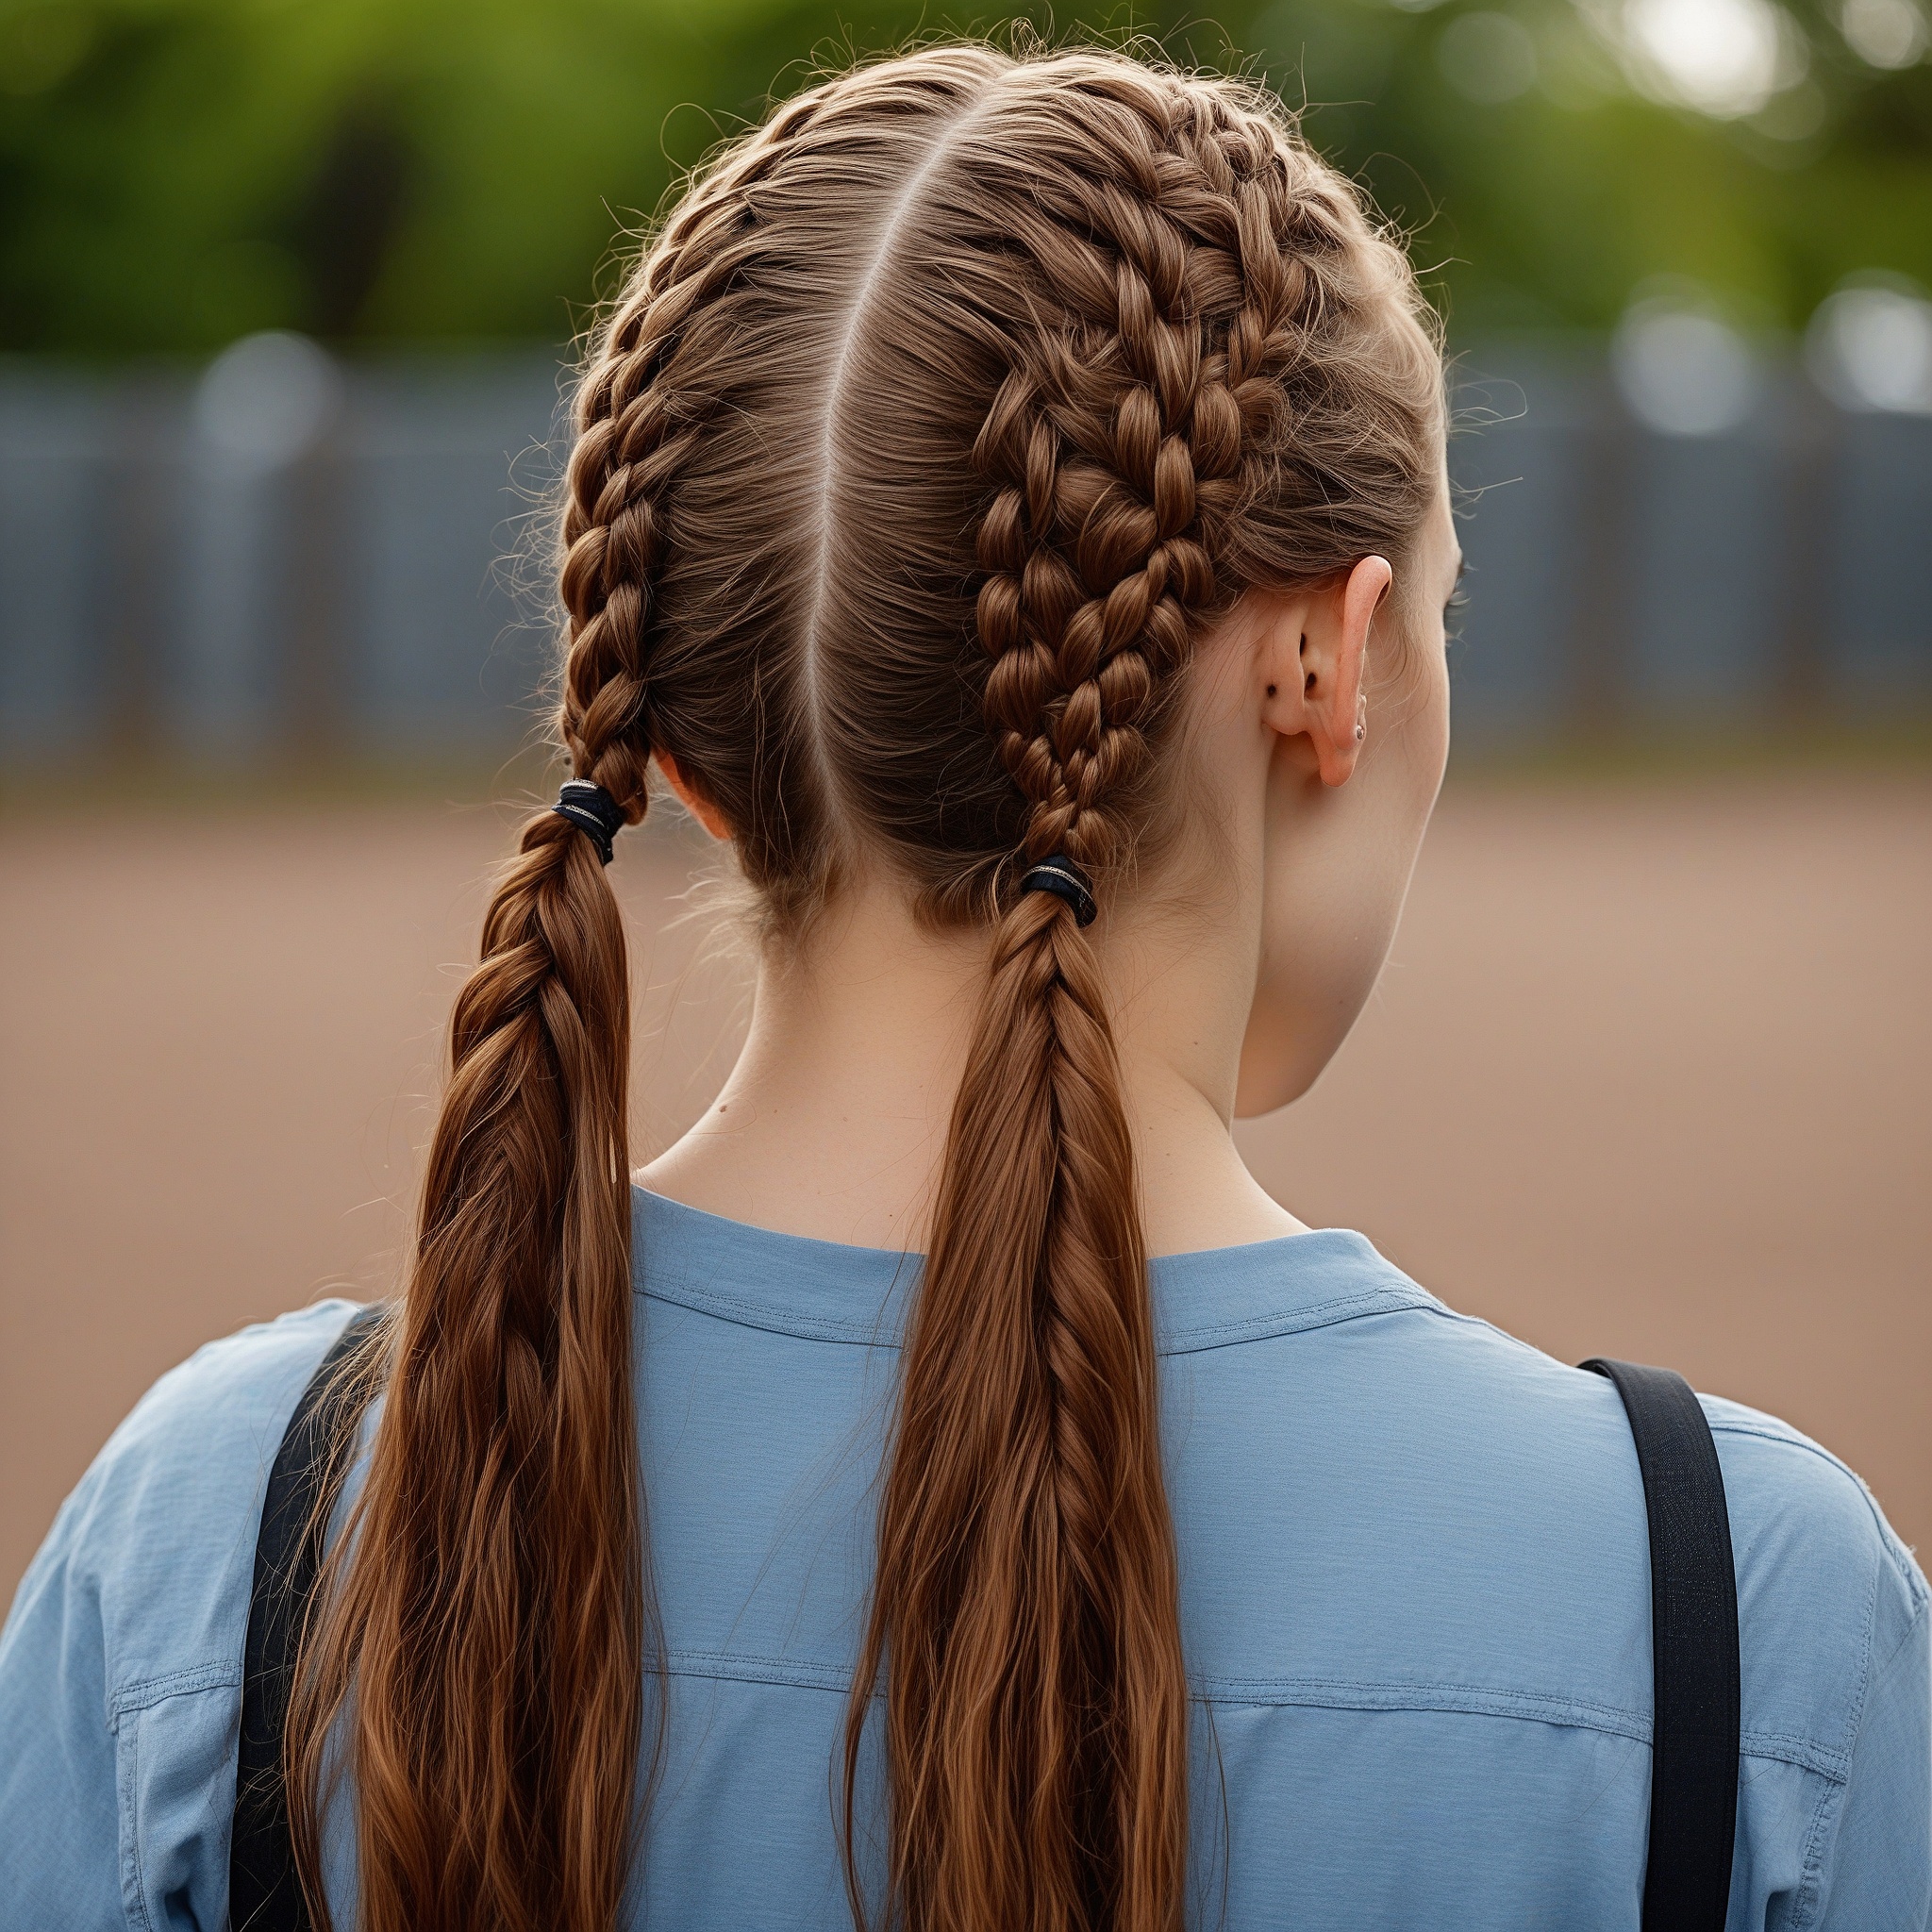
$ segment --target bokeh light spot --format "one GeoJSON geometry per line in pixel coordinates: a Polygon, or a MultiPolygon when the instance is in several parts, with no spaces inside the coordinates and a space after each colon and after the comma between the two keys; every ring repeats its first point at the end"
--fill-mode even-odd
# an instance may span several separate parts
{"type": "Polygon", "coordinates": [[[1875,278],[1856,280],[1840,289],[1819,308],[1807,334],[1807,359],[1815,379],[1841,407],[1857,411],[1932,415],[1932,302],[1907,284],[1875,278]]]}
{"type": "Polygon", "coordinates": [[[1770,0],[1627,0],[1624,15],[1626,53],[1634,84],[1654,98],[1688,107],[1715,118],[1735,119],[1757,113],[1776,92],[1804,79],[1809,49],[1795,23],[1770,0]]]}
{"type": "Polygon", "coordinates": [[[327,352],[304,336],[285,331],[267,331],[242,338],[216,358],[203,376],[194,398],[194,424],[199,440],[209,449],[248,474],[267,474],[295,461],[318,441],[341,405],[341,377],[327,352]]]}
{"type": "Polygon", "coordinates": [[[1848,45],[1868,64],[1885,70],[1902,69],[1917,62],[1926,51],[1928,35],[1926,20],[1912,0],[1845,0],[1839,16],[1840,29],[1848,45]]]}
{"type": "Polygon", "coordinates": [[[1479,11],[1459,16],[1446,25],[1438,44],[1439,65],[1449,83],[1467,98],[1483,105],[1498,104],[1524,94],[1537,79],[1538,63],[1535,44],[1526,29],[1511,16],[1492,11],[1479,11]]]}
{"type": "Polygon", "coordinates": [[[1661,434],[1688,437],[1716,436],[1734,428],[1749,416],[1760,389],[1757,359],[1740,333],[1708,308],[1672,295],[1635,302],[1623,319],[1612,345],[1613,366],[1620,390],[1632,412],[1647,426],[1661,434]]]}

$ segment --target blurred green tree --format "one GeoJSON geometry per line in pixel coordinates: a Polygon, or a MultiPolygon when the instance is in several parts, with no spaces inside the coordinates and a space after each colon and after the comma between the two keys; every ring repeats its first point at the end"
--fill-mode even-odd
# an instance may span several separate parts
{"type": "MultiPolygon", "coordinates": [[[[0,347],[92,354],[206,351],[253,328],[292,325],[337,341],[567,340],[608,266],[614,237],[649,215],[680,168],[819,69],[958,24],[905,0],[0,0],[0,347]]],[[[1174,12],[1059,11],[1052,32],[1150,33],[1181,60],[1249,67],[1306,108],[1308,134],[1406,226],[1458,330],[1607,325],[1646,276],[1693,276],[1751,323],[1797,325],[1845,273],[1877,268],[1932,282],[1932,78],[1924,0],[1270,0],[1236,3],[1209,24],[1174,12]]]]}

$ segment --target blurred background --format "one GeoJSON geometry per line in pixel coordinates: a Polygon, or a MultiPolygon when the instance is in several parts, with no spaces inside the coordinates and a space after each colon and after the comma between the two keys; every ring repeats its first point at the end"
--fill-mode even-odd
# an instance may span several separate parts
{"type": "MultiPolygon", "coordinates": [[[[1458,749],[1389,975],[1354,1039],[1307,1101],[1241,1131],[1256,1172],[1306,1220],[1356,1224],[1442,1296],[1571,1359],[1600,1351],[1673,1363],[1705,1388],[1782,1412],[1858,1466],[1907,1539],[1930,1534],[1932,795],[1932,26],[1917,0],[1277,0],[1212,15],[1058,9],[1043,30],[1147,36],[1180,59],[1265,75],[1409,240],[1456,355],[1455,470],[1471,575],[1454,665],[1458,749]]],[[[393,1284],[453,989],[473,951],[488,874],[541,766],[530,750],[549,654],[542,525],[572,342],[680,170],[818,72],[922,32],[1004,25],[906,4],[753,0],[0,0],[0,1579],[8,1592],[66,1490],[143,1386],[204,1340],[325,1292],[378,1293],[393,1284]]],[[[702,838],[675,824],[635,840],[617,872],[638,944],[641,1157],[702,1109],[743,1024],[745,963],[707,934],[702,838]]]]}

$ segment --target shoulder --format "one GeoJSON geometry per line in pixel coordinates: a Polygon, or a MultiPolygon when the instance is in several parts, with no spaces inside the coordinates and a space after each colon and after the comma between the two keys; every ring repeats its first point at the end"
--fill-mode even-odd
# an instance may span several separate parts
{"type": "Polygon", "coordinates": [[[93,1604],[99,1620],[110,1701],[146,1681],[239,1661],[244,1641],[255,1539],[271,1464],[300,1393],[355,1307],[332,1299],[209,1343],[158,1380],[120,1424],[65,1504],[20,1590],[16,1618],[38,1591],[54,1587],[93,1604]]]}
{"type": "Polygon", "coordinates": [[[344,1299],[328,1299],[209,1342],[158,1379],[110,1437],[89,1477],[109,1486],[141,1475],[172,1474],[207,1463],[211,1454],[220,1467],[275,1448],[302,1389],[358,1306],[344,1299]]]}
{"type": "Polygon", "coordinates": [[[270,1467],[300,1392],[354,1309],[341,1301],[325,1303],[211,1344],[159,1380],[119,1427],[66,1502],[21,1585],[0,1638],[0,1894],[8,1900],[8,1924],[31,1928],[109,1923],[226,1923],[226,1850],[255,1543],[270,1467]]]}
{"type": "Polygon", "coordinates": [[[1357,1237],[1326,1234],[1287,1240],[1248,1257],[1244,1318],[1230,1343],[1167,1357],[1162,1399],[1170,1432],[1174,1506],[1184,1579],[1199,1607],[1194,1644],[1206,1674],[1230,1682],[1315,1676],[1384,1702],[1426,1694],[1443,1707],[1592,1725],[1633,1740],[1648,1734],[1649,1658],[1645,1516],[1634,1451],[1614,1388],[1441,1305],[1357,1237]]]}
{"type": "Polygon", "coordinates": [[[1815,1743],[1818,1769],[1841,1777],[1849,1767],[1874,1678],[1924,1618],[1927,1584],[1912,1555],[1893,1532],[1865,1483],[1839,1458],[1788,1424],[1731,1400],[1703,1396],[1723,1469],[1737,1574],[1747,1714],[1755,1727],[1815,1743]]]}
{"type": "Polygon", "coordinates": [[[1837,1456],[1783,1420],[1726,1398],[1702,1393],[1700,1400],[1718,1447],[1738,1552],[1770,1568],[1808,1554],[1835,1571],[1848,1564],[1890,1586],[1913,1611],[1924,1604],[1928,1589],[1910,1550],[1896,1537],[1867,1484],[1837,1456]]]}
{"type": "MultiPolygon", "coordinates": [[[[1633,1736],[1647,1736],[1651,1683],[1647,1517],[1633,1441],[1616,1388],[1482,1322],[1447,1308],[1357,1239],[1302,1238],[1246,1252],[1245,1323],[1165,1361],[1177,1533],[1204,1610],[1200,1637],[1217,1673],[1247,1676],[1291,1670],[1297,1650],[1332,1652],[1337,1671],[1509,1687],[1524,1710],[1561,1708],[1633,1736]]],[[[1730,1402],[1706,1397],[1726,1486],[1739,1589],[1747,1746],[1831,1776],[1844,1775],[1874,1673],[1921,1624],[1926,1584],[1857,1475],[1790,1425],[1730,1402]]]]}

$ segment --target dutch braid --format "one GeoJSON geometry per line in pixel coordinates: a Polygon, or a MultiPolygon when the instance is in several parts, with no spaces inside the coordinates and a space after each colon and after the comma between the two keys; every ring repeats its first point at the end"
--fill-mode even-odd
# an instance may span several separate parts
{"type": "MultiPolygon", "coordinates": [[[[1187,1693],[1155,1396],[1155,1348],[1130,1141],[1099,959],[1067,903],[1033,894],[1007,905],[953,1121],[925,1274],[903,1364],[899,1435],[880,1509],[878,1581],[846,1733],[847,1867],[860,1911],[851,1813],[871,1685],[884,1673],[892,1815],[885,1923],[932,1932],[1025,1927],[1044,1932],[1171,1932],[1180,1923],[1187,1838],[1187,1693]]],[[[1353,204],[1268,122],[1211,90],[1114,62],[1077,75],[1088,110],[1066,166],[979,184],[1029,273],[1002,341],[1005,368],[972,450],[989,492],[974,538],[985,721],[1025,809],[1008,878],[1058,853],[1108,878],[1129,858],[1160,724],[1201,624],[1242,589],[1241,518],[1280,483],[1287,385],[1321,324],[1324,258],[1347,254],[1353,204]]]]}
{"type": "Polygon", "coordinates": [[[1258,439],[1279,416],[1281,376],[1300,349],[1295,312],[1310,280],[1289,242],[1321,217],[1291,195],[1278,146],[1262,128],[1146,120],[1150,108],[1196,106],[1186,98],[1136,102],[1152,145],[1112,149],[1118,174],[1091,183],[1076,207],[1053,211],[1083,223],[1054,237],[1061,299],[1086,325],[1085,339],[1043,341],[1039,372],[1015,368],[1003,386],[974,447],[975,465],[996,487],[979,531],[978,636],[991,661],[984,703],[1006,765],[1032,807],[1023,854],[1031,861],[1061,849],[1090,866],[1118,858],[1119,827],[1090,823],[1108,794],[1130,784],[1144,765],[1150,707],[1188,658],[1194,627],[1218,604],[1215,556],[1231,513],[1258,488],[1258,439]],[[1199,290],[1230,275],[1239,280],[1241,301],[1219,325],[1198,313],[1199,290]]]}
{"type": "MultiPolygon", "coordinates": [[[[330,1724],[353,1690],[352,1753],[359,1807],[360,1917],[364,1932],[608,1932],[628,1876],[648,1665],[661,1651],[646,1576],[630,1369],[631,1239],[627,1106],[630,1006],[624,926],[599,857],[573,824],[547,808],[531,817],[485,915],[480,962],[458,994],[451,1024],[451,1074],[427,1164],[417,1250],[367,1481],[325,1587],[325,1617],[303,1645],[285,1752],[298,1865],[312,1910],[325,1927],[318,1805],[330,1724]]],[[[614,315],[578,391],[558,574],[570,627],[556,726],[575,774],[602,786],[634,824],[647,807],[649,656],[669,491],[704,430],[705,394],[676,384],[677,353],[735,272],[729,178],[682,208],[643,285],[614,315]]],[[[662,1697],[649,1715],[652,1738],[661,1738],[662,1697]]]]}

